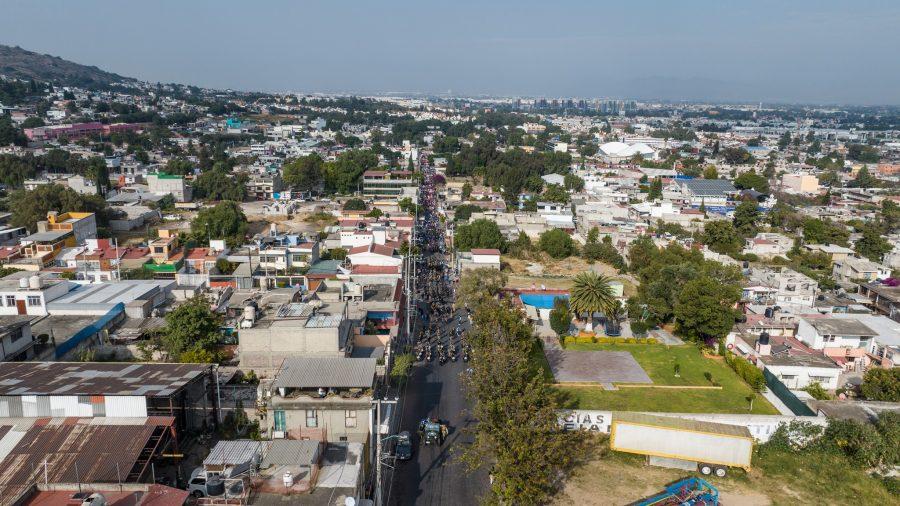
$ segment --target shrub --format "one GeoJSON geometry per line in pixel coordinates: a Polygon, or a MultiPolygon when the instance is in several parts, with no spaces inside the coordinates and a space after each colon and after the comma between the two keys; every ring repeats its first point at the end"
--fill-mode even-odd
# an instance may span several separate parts
{"type": "Polygon", "coordinates": [[[626,341],[629,344],[636,344],[637,342],[638,341],[634,338],[627,338],[626,341]]]}
{"type": "Polygon", "coordinates": [[[727,352],[724,361],[756,392],[761,392],[765,387],[765,378],[761,370],[746,360],[736,356],[732,352],[727,352]]]}
{"type": "Polygon", "coordinates": [[[650,337],[651,338],[648,338],[644,341],[648,344],[658,344],[658,340],[656,338],[650,337]]]}
{"type": "Polygon", "coordinates": [[[804,390],[808,393],[814,398],[818,400],[827,400],[831,398],[819,382],[814,382],[807,386],[804,390]]]}
{"type": "Polygon", "coordinates": [[[712,375],[711,373],[707,371],[708,372],[704,372],[704,376],[706,379],[708,381],[712,383],[713,381],[712,375]]]}

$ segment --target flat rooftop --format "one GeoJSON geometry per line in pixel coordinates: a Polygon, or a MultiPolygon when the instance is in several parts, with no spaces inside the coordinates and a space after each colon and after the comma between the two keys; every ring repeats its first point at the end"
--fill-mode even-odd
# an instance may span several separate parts
{"type": "Polygon", "coordinates": [[[875,331],[855,318],[840,319],[836,318],[817,318],[805,320],[822,335],[866,336],[872,336],[877,335],[875,331]]]}
{"type": "Polygon", "coordinates": [[[4,363],[0,370],[0,395],[20,396],[25,395],[109,395],[154,397],[171,395],[191,381],[205,373],[211,366],[200,364],[135,363],[34,362],[4,363]]]}

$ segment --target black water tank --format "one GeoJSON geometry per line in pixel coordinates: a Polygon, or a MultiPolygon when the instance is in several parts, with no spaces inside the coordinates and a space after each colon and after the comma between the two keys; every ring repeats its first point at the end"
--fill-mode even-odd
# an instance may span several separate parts
{"type": "Polygon", "coordinates": [[[208,479],[206,487],[207,489],[207,495],[213,497],[224,495],[225,489],[225,484],[224,480],[219,477],[213,477],[208,479]]]}
{"type": "Polygon", "coordinates": [[[764,332],[761,333],[759,337],[758,344],[762,345],[766,345],[769,344],[770,337],[768,333],[764,331],[764,332]]]}
{"type": "Polygon", "coordinates": [[[774,309],[772,308],[768,308],[768,306],[765,310],[765,317],[770,319],[774,317],[774,309]]]}

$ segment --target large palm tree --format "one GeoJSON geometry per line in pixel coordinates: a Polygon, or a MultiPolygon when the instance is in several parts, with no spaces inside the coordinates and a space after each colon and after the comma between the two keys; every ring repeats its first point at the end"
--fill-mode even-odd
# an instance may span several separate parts
{"type": "Polygon", "coordinates": [[[587,313],[587,322],[585,330],[591,333],[593,325],[593,314],[597,312],[609,313],[618,302],[615,298],[611,284],[611,278],[591,271],[586,271],[575,276],[570,294],[570,308],[579,318],[583,314],[587,313]]]}

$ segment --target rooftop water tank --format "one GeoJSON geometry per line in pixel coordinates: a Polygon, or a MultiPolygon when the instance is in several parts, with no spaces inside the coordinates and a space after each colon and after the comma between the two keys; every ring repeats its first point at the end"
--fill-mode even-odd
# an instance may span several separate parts
{"type": "Polygon", "coordinates": [[[19,288],[28,288],[29,284],[29,281],[27,277],[23,277],[19,279],[19,288]]]}
{"type": "Polygon", "coordinates": [[[30,289],[40,289],[42,285],[42,281],[40,277],[37,275],[33,275],[28,278],[28,285],[30,289]]]}
{"type": "Polygon", "coordinates": [[[224,495],[225,491],[225,483],[223,479],[219,476],[215,476],[208,479],[206,486],[207,491],[207,495],[214,497],[224,495]]]}
{"type": "Polygon", "coordinates": [[[292,473],[288,471],[284,473],[283,478],[283,482],[285,487],[288,488],[292,487],[294,483],[294,481],[292,473]]]}

